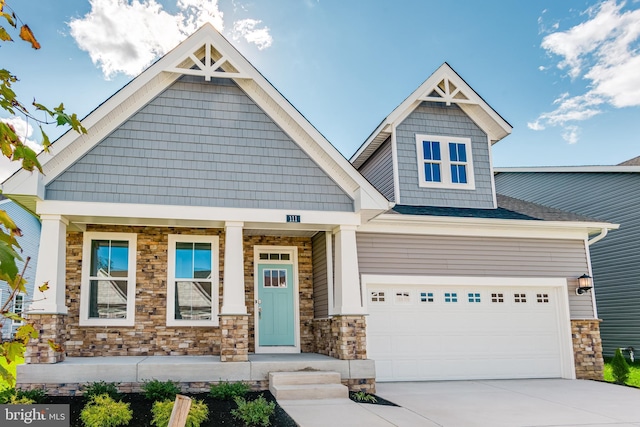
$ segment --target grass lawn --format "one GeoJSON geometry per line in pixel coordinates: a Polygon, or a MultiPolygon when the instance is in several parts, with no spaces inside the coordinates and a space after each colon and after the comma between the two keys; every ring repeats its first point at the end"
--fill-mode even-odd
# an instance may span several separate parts
{"type": "MultiPolygon", "coordinates": [[[[629,380],[625,384],[640,388],[640,361],[636,361],[630,364],[627,358],[630,368],[629,380]]],[[[610,382],[614,382],[611,365],[610,364],[610,358],[605,361],[604,373],[604,377],[605,381],[610,382]]]]}

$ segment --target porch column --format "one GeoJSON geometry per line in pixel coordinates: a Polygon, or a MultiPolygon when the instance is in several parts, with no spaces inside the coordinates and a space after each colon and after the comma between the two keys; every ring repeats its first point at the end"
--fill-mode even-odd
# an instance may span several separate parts
{"type": "Polygon", "coordinates": [[[220,316],[221,339],[220,354],[221,362],[243,362],[248,361],[248,341],[249,337],[247,309],[245,303],[243,234],[243,222],[225,222],[225,231],[224,272],[223,285],[223,298],[220,316]]]}
{"type": "Polygon", "coordinates": [[[224,273],[223,284],[223,301],[221,311],[221,315],[234,314],[247,315],[247,310],[245,303],[244,264],[243,241],[243,222],[225,222],[225,229],[224,273]]]}
{"type": "Polygon", "coordinates": [[[334,280],[335,290],[335,308],[334,315],[364,314],[364,308],[361,300],[360,281],[357,255],[356,232],[356,226],[341,226],[334,232],[335,238],[335,276],[334,280]]]}
{"type": "Polygon", "coordinates": [[[26,348],[25,361],[30,364],[45,363],[56,363],[64,360],[65,355],[62,346],[54,350],[49,345],[49,340],[61,346],[66,340],[65,324],[67,312],[65,297],[66,269],[66,234],[68,222],[65,218],[59,215],[41,215],[41,232],[33,296],[33,301],[27,312],[27,317],[39,333],[39,337],[30,341],[26,348]],[[43,292],[38,289],[44,282],[48,282],[49,289],[43,292]]]}
{"type": "Polygon", "coordinates": [[[43,314],[68,314],[65,302],[65,280],[66,258],[66,233],[68,221],[60,215],[41,215],[41,233],[39,247],[37,267],[34,286],[33,302],[28,313],[43,314]],[[49,289],[44,292],[39,292],[38,287],[47,281],[49,289]]]}

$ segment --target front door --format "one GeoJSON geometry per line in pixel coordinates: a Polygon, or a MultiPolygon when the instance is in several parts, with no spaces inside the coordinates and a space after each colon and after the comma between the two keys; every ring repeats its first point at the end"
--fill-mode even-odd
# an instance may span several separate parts
{"type": "Polygon", "coordinates": [[[269,351],[269,347],[296,346],[295,334],[294,287],[293,264],[267,263],[258,263],[258,298],[257,302],[258,332],[258,347],[266,347],[264,351],[269,351]]]}

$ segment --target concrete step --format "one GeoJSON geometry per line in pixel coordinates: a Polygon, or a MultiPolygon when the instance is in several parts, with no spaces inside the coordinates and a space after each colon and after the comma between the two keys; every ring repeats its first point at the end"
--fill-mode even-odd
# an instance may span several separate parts
{"type": "Polygon", "coordinates": [[[270,385],[269,390],[277,400],[306,400],[329,399],[335,399],[348,398],[348,388],[341,384],[311,384],[289,385],[270,385]]]}
{"type": "Polygon", "coordinates": [[[281,385],[293,385],[316,384],[341,384],[341,376],[339,372],[325,371],[297,371],[293,372],[273,372],[269,373],[269,384],[278,386],[281,385]]]}

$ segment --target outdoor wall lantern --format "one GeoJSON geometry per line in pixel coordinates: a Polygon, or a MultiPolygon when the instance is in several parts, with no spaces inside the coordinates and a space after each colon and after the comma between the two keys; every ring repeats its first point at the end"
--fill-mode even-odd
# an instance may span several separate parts
{"type": "Polygon", "coordinates": [[[576,289],[576,293],[577,295],[581,295],[589,291],[593,288],[593,284],[592,277],[587,274],[584,274],[578,278],[578,286],[576,289]]]}

